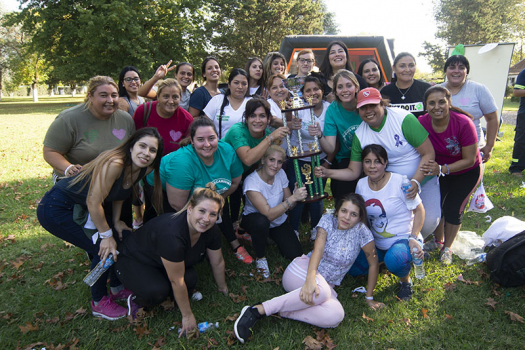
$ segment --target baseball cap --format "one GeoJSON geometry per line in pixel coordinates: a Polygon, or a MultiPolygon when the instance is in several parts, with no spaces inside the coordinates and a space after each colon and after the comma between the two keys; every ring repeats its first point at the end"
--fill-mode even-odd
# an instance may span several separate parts
{"type": "Polygon", "coordinates": [[[359,91],[359,92],[357,96],[357,108],[359,108],[367,104],[378,104],[382,101],[382,97],[380,93],[377,89],[373,88],[366,88],[359,91]]]}

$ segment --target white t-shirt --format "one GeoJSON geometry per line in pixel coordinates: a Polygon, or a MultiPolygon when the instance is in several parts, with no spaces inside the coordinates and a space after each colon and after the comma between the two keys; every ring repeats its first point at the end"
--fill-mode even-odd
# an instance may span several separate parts
{"type": "MultiPolygon", "coordinates": [[[[371,190],[368,184],[368,176],[359,180],[356,189],[356,193],[362,195],[365,201],[369,223],[371,230],[374,235],[376,247],[382,250],[387,250],[397,241],[401,239],[408,239],[412,231],[414,215],[412,211],[407,209],[406,202],[406,196],[401,188],[402,180],[402,176],[392,172],[390,178],[385,186],[381,190],[377,191],[371,190]]],[[[415,199],[418,204],[422,202],[418,194],[415,199]]]]}
{"type": "MultiPolygon", "coordinates": [[[[300,130],[293,130],[291,138],[291,146],[298,146],[299,142],[298,136],[298,132],[300,132],[302,141],[303,149],[305,152],[309,150],[308,143],[314,143],[314,137],[309,135],[308,128],[312,123],[311,113],[311,109],[306,109],[298,111],[298,116],[302,121],[302,125],[300,130]]],[[[321,130],[324,130],[324,123],[326,111],[330,103],[323,101],[323,110],[320,116],[318,117],[314,115],[314,122],[319,123],[321,130]]],[[[326,157],[326,153],[322,152],[319,156],[321,160],[326,157]]],[[[308,157],[304,157],[306,158],[301,158],[302,161],[310,162],[312,160],[308,157]]]]}
{"type": "Polygon", "coordinates": [[[249,88],[249,92],[250,96],[252,96],[256,93],[260,86],[255,86],[257,87],[251,87],[249,88]]]}
{"type": "Polygon", "coordinates": [[[251,97],[246,97],[240,107],[236,111],[232,108],[229,102],[225,107],[222,117],[221,126],[222,131],[219,131],[219,123],[220,119],[219,117],[220,111],[224,98],[224,94],[220,94],[213,97],[208,103],[204,109],[204,113],[213,121],[219,132],[221,138],[225,138],[224,137],[231,126],[236,123],[241,122],[245,109],[247,101],[251,99],[251,97]]]}
{"type": "MultiPolygon", "coordinates": [[[[266,200],[270,208],[276,207],[278,205],[282,205],[283,199],[283,189],[287,187],[289,182],[285,173],[282,168],[275,176],[272,186],[261,179],[257,171],[254,172],[247,177],[244,181],[243,192],[246,197],[246,200],[243,211],[243,215],[247,215],[253,213],[257,213],[258,211],[245,194],[249,191],[260,192],[266,200]]],[[[285,222],[287,215],[284,213],[270,223],[270,229],[279,226],[285,222]]]]}
{"type": "MultiPolygon", "coordinates": [[[[276,102],[274,102],[271,98],[266,101],[270,104],[271,109],[271,113],[273,117],[278,117],[276,118],[282,119],[282,114],[281,109],[276,102]]],[[[286,137],[282,140],[281,146],[286,152],[288,148],[287,145],[287,141],[286,137]]],[[[272,132],[277,129],[271,126],[268,126],[267,129],[271,132],[272,132]]]]}
{"type": "MultiPolygon", "coordinates": [[[[346,274],[353,264],[363,247],[370,242],[375,241],[371,232],[363,223],[359,222],[353,227],[347,230],[339,230],[337,218],[332,214],[323,215],[316,228],[321,227],[327,232],[327,236],[323,254],[317,270],[325,279],[329,283],[335,285],[339,285],[346,274]]],[[[311,258],[312,251],[307,255],[311,258]]]]}

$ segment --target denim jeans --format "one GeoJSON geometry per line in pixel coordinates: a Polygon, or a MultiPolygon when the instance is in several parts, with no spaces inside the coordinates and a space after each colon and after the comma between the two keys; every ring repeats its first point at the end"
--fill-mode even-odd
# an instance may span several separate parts
{"type": "MultiPolygon", "coordinates": [[[[94,244],[79,225],[73,221],[73,210],[75,203],[59,188],[54,187],[45,194],[38,206],[37,211],[37,216],[42,227],[55,236],[84,250],[92,256],[91,270],[101,261],[98,255],[99,249],[100,239],[94,244]]],[[[113,267],[106,271],[91,288],[92,299],[97,302],[107,295],[106,281],[110,276],[110,285],[115,287],[121,284],[113,271],[113,267]]],[[[108,224],[112,225],[113,221],[109,219],[108,224]]]]}

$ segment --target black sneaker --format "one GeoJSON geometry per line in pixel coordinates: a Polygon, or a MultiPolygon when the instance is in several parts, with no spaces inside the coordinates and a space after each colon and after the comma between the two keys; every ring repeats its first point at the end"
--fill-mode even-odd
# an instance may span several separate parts
{"type": "Polygon", "coordinates": [[[403,301],[409,301],[411,298],[413,293],[412,289],[412,285],[411,282],[400,282],[400,289],[397,295],[398,298],[403,301]]]}
{"type": "Polygon", "coordinates": [[[238,340],[243,344],[249,338],[252,333],[252,328],[261,317],[259,311],[255,308],[251,306],[245,306],[242,310],[240,315],[234,324],[234,328],[235,334],[238,340]]]}

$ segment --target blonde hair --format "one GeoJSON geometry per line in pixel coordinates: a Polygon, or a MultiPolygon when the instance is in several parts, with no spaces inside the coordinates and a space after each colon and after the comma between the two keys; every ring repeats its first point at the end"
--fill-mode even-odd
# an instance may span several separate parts
{"type": "Polygon", "coordinates": [[[215,202],[219,205],[219,211],[220,213],[224,205],[224,197],[216,192],[216,186],[212,182],[208,182],[204,188],[196,188],[183,208],[174,214],[176,216],[180,215],[183,212],[187,210],[190,205],[194,209],[198,204],[204,200],[211,200],[215,202]]]}
{"type": "Polygon", "coordinates": [[[314,55],[314,60],[315,62],[315,57],[314,52],[310,49],[304,49],[300,51],[299,52],[297,55],[297,60],[298,60],[300,56],[310,53],[313,55],[314,55]]]}
{"type": "MultiPolygon", "coordinates": [[[[357,95],[360,89],[359,83],[353,72],[348,71],[348,70],[343,69],[338,71],[338,73],[334,76],[333,81],[333,89],[335,97],[336,100],[341,103],[342,102],[336,92],[337,83],[340,78],[345,78],[349,80],[353,83],[356,88],[356,95],[357,95]]],[[[356,96],[354,96],[354,100],[355,98],[356,96]]]]}
{"type": "Polygon", "coordinates": [[[169,79],[161,80],[156,84],[158,88],[157,91],[157,96],[161,96],[160,95],[163,89],[167,87],[174,86],[179,90],[179,94],[183,93],[182,92],[182,88],[179,82],[176,80],[172,78],[167,78],[169,79]]]}
{"type": "Polygon", "coordinates": [[[286,158],[286,153],[284,149],[281,146],[275,145],[272,144],[265,152],[262,158],[263,159],[265,159],[275,152],[279,153],[283,156],[283,160],[287,159],[286,158]]]}
{"type": "Polygon", "coordinates": [[[114,87],[117,91],[118,94],[118,90],[119,92],[118,86],[112,78],[108,76],[95,76],[91,78],[90,79],[88,83],[87,93],[84,101],[88,109],[91,105],[90,97],[93,96],[97,89],[99,87],[103,85],[110,85],[114,87]]]}
{"type": "Polygon", "coordinates": [[[269,76],[266,82],[266,86],[267,90],[270,90],[273,83],[274,79],[279,78],[283,80],[283,81],[286,80],[286,76],[283,74],[273,74],[269,76]]]}

